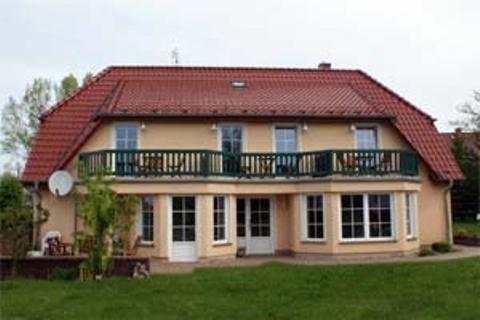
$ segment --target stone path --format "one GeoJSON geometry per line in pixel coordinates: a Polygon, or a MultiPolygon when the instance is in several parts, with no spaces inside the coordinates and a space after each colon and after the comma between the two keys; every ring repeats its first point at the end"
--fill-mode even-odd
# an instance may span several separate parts
{"type": "Polygon", "coordinates": [[[251,267],[260,266],[268,263],[275,262],[296,265],[337,265],[360,264],[388,263],[409,262],[444,261],[472,257],[480,257],[480,247],[454,246],[453,252],[445,254],[439,254],[427,257],[419,257],[415,255],[399,257],[377,257],[379,256],[356,257],[336,259],[328,258],[307,258],[291,257],[269,256],[255,256],[233,259],[219,259],[202,261],[194,263],[170,263],[163,260],[152,258],[150,261],[150,269],[152,274],[181,273],[190,273],[197,267],[215,268],[226,267],[251,267]]]}

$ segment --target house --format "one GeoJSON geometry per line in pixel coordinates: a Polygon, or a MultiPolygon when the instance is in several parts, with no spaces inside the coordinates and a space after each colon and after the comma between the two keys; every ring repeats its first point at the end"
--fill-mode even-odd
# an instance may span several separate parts
{"type": "Polygon", "coordinates": [[[135,230],[142,238],[140,254],[172,261],[195,261],[202,259],[235,257],[237,253],[269,255],[282,254],[335,257],[343,255],[366,254],[404,255],[417,251],[420,246],[450,239],[451,234],[449,189],[451,181],[463,178],[450,150],[434,126],[434,119],[362,71],[332,69],[329,64],[321,64],[318,69],[117,66],[105,69],[89,83],[44,114],[23,174],[23,183],[40,189],[41,205],[52,213],[41,232],[58,229],[69,242],[77,224],[72,196],[56,197],[49,192],[45,182],[55,170],[67,170],[76,178],[78,162],[82,161],[90,175],[106,168],[117,193],[138,195],[142,198],[135,230]]]}

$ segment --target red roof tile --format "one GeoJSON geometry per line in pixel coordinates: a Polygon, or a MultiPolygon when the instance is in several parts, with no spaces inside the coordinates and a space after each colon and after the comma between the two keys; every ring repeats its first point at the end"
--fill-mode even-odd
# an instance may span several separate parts
{"type": "Polygon", "coordinates": [[[181,67],[110,67],[103,71],[90,83],[46,113],[34,142],[23,176],[25,181],[46,180],[53,171],[65,164],[99,123],[96,115],[122,116],[129,115],[147,115],[210,116],[214,115],[231,116],[278,116],[282,115],[329,116],[394,117],[393,124],[418,153],[430,168],[435,178],[440,180],[459,179],[463,177],[451,152],[436,129],[430,117],[363,72],[355,70],[286,69],[254,68],[181,67]],[[232,88],[229,83],[233,80],[246,81],[246,88],[232,88]]]}

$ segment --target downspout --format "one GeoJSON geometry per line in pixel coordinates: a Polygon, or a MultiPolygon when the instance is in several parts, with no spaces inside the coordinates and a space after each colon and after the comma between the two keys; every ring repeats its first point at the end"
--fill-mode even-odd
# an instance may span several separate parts
{"type": "MultiPolygon", "coordinates": [[[[39,187],[39,181],[34,181],[34,186],[32,195],[33,197],[33,205],[34,221],[39,221],[41,217],[40,218],[41,199],[41,195],[39,187]]],[[[34,247],[37,250],[41,250],[40,240],[40,236],[41,232],[39,223],[34,223],[33,232],[33,236],[32,234],[34,247]]]]}
{"type": "Polygon", "coordinates": [[[445,189],[444,193],[444,197],[446,212],[446,220],[447,228],[446,235],[447,241],[451,244],[453,244],[452,222],[452,214],[450,196],[450,192],[453,186],[454,182],[451,178],[448,181],[448,185],[445,189]]]}

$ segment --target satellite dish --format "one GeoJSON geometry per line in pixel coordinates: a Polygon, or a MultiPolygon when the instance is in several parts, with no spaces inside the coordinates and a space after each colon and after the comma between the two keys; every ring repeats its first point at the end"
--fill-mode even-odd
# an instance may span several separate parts
{"type": "Polygon", "coordinates": [[[50,177],[48,183],[49,188],[52,193],[57,196],[64,196],[66,195],[72,190],[73,186],[73,179],[71,175],[66,171],[60,170],[62,171],[55,171],[50,177]]]}

